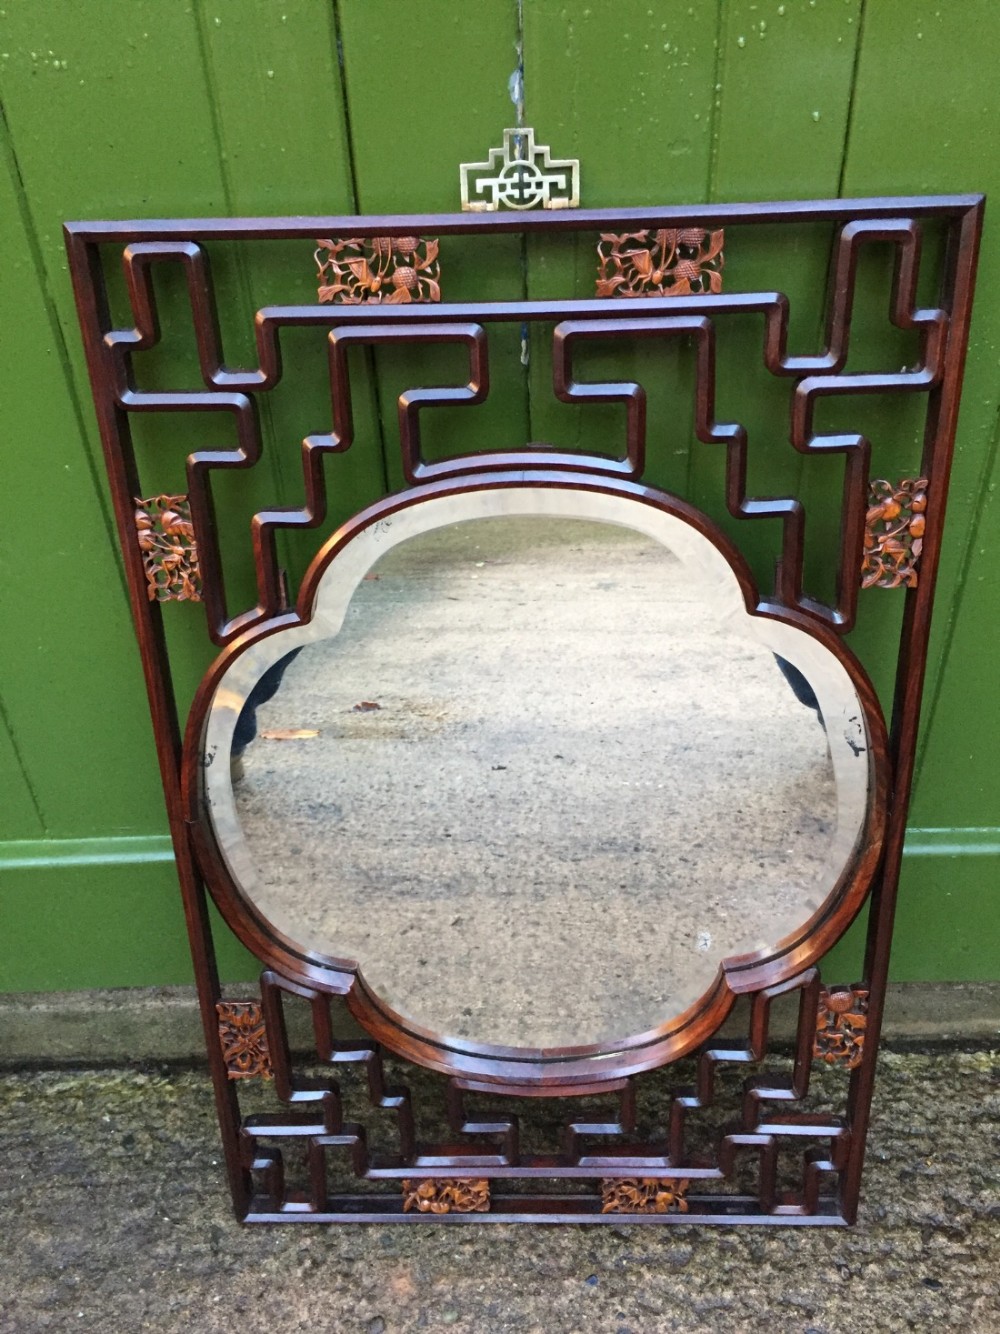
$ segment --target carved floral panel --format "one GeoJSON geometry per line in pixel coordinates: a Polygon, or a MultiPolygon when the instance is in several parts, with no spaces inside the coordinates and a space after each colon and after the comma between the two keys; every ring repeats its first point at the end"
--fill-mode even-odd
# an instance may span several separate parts
{"type": "Polygon", "coordinates": [[[647,230],[622,234],[602,234],[598,246],[599,265],[596,292],[597,297],[632,297],[720,293],[722,288],[724,230],[710,231],[696,228],[647,230]]]}
{"type": "Polygon", "coordinates": [[[346,238],[318,240],[315,255],[318,274],[318,295],[320,303],[365,304],[397,304],[438,302],[441,298],[440,283],[439,244],[437,240],[405,235],[401,237],[346,238]]]}
{"type": "Polygon", "coordinates": [[[150,601],[188,600],[201,602],[202,590],[197,550],[188,499],[183,495],[159,495],[144,499],[135,498],[135,524],[147,580],[147,594],[150,601]]]}
{"type": "Polygon", "coordinates": [[[689,1185],[688,1180],[653,1178],[606,1178],[601,1181],[602,1201],[602,1212],[657,1214],[688,1211],[686,1196],[689,1185]]]}
{"type": "Polygon", "coordinates": [[[814,1056],[829,1063],[841,1065],[848,1069],[854,1069],[861,1063],[867,1026],[868,990],[862,987],[823,989],[819,1000],[814,1048],[814,1056]]]}
{"type": "Polygon", "coordinates": [[[862,587],[893,588],[901,586],[916,587],[918,580],[917,567],[923,544],[928,481],[924,478],[905,479],[896,484],[883,479],[870,482],[862,571],[862,587]]]}
{"type": "Polygon", "coordinates": [[[431,1179],[414,1182],[405,1178],[402,1183],[404,1213],[414,1209],[419,1212],[440,1214],[451,1213],[487,1212],[490,1208],[490,1184],[488,1180],[478,1179],[431,1179]]]}
{"type": "Polygon", "coordinates": [[[216,1006],[219,1022],[219,1035],[229,1080],[258,1077],[271,1078],[273,1073],[265,1025],[260,1004],[254,1001],[245,1002],[219,1001],[216,1006]]]}

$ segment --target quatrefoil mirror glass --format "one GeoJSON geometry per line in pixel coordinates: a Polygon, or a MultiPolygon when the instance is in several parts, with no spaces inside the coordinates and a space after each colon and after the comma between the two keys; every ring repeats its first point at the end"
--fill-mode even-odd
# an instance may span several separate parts
{"type": "Polygon", "coordinates": [[[804,628],[748,611],[736,571],[716,545],[685,519],[621,497],[545,490],[486,490],[445,500],[429,500],[360,527],[323,569],[311,622],[269,636],[235,657],[216,686],[204,735],[205,790],[213,834],[239,893],[290,947],[357,972],[384,1008],[417,1031],[476,1050],[612,1049],[672,1023],[714,990],[722,968],[738,977],[741,961],[789,956],[801,968],[798,943],[839,904],[870,814],[871,766],[866,715],[844,661],[804,628]]]}

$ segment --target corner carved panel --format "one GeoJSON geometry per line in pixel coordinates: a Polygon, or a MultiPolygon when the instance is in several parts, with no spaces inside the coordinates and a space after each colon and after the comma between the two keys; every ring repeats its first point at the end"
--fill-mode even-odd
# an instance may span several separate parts
{"type": "Polygon", "coordinates": [[[622,234],[602,234],[598,246],[599,267],[595,293],[599,297],[681,296],[702,293],[720,293],[722,289],[724,230],[710,231],[696,228],[645,230],[622,234]]]}
{"type": "Polygon", "coordinates": [[[261,1005],[257,1002],[235,1002],[219,1001],[216,1006],[219,1022],[219,1035],[229,1080],[261,1077],[269,1079],[273,1077],[272,1065],[261,1005]]]}
{"type": "Polygon", "coordinates": [[[405,236],[391,237],[346,238],[318,240],[315,254],[319,287],[318,294],[320,303],[363,304],[398,304],[439,302],[441,298],[440,285],[439,242],[435,239],[405,236]]]}
{"type": "Polygon", "coordinates": [[[602,1203],[602,1213],[621,1213],[662,1214],[670,1212],[688,1212],[687,1195],[689,1180],[654,1178],[606,1178],[601,1181],[602,1203]]]}
{"type": "Polygon", "coordinates": [[[896,588],[901,586],[914,587],[918,584],[917,567],[923,544],[928,481],[924,478],[905,479],[894,485],[883,478],[870,482],[862,570],[862,587],[896,588]]]}
{"type": "Polygon", "coordinates": [[[197,549],[188,498],[183,495],[158,495],[145,499],[135,498],[135,523],[147,580],[147,594],[150,601],[202,601],[202,588],[197,549]]]}
{"type": "Polygon", "coordinates": [[[863,1057],[869,994],[866,987],[853,987],[821,990],[817,1012],[817,1025],[814,1046],[815,1057],[831,1064],[838,1064],[851,1071],[860,1064],[863,1057]]]}
{"type": "Polygon", "coordinates": [[[446,1214],[452,1212],[461,1213],[488,1212],[490,1208],[490,1182],[484,1179],[447,1179],[427,1180],[414,1182],[405,1178],[402,1183],[404,1213],[414,1209],[422,1213],[446,1214]]]}

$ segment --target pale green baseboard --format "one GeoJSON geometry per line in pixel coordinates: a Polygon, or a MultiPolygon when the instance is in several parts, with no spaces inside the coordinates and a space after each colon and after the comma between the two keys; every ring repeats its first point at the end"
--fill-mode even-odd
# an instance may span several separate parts
{"type": "Polygon", "coordinates": [[[37,869],[99,865],[141,865],[164,862],[172,864],[174,859],[170,835],[147,835],[143,836],[114,836],[79,839],[57,839],[0,842],[0,877],[7,870],[37,869]]]}
{"type": "MultiPolygon", "coordinates": [[[[183,985],[193,980],[169,837],[152,835],[69,840],[41,840],[0,843],[0,991],[13,992],[183,985]]],[[[994,981],[1000,979],[1000,828],[912,829],[907,839],[893,953],[892,978],[898,982],[994,981]]],[[[859,976],[864,928],[859,921],[829,955],[822,971],[830,980],[849,981],[859,976]]],[[[257,964],[216,917],[220,971],[225,982],[249,980],[257,973],[257,964]]]]}
{"type": "Polygon", "coordinates": [[[967,856],[976,857],[1000,855],[1000,827],[964,827],[960,828],[914,828],[909,831],[904,844],[905,854],[909,857],[932,856],[955,857],[967,856]]]}
{"type": "MultiPolygon", "coordinates": [[[[18,842],[0,843],[0,992],[65,990],[190,984],[193,978],[185,924],[169,836],[18,842]]],[[[227,982],[255,978],[260,966],[214,915],[220,971],[227,982]]]]}

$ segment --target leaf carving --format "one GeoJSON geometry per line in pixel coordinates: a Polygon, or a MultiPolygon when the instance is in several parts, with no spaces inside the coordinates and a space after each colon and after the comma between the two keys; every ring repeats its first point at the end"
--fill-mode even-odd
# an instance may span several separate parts
{"type": "Polygon", "coordinates": [[[317,241],[318,301],[351,304],[371,303],[404,304],[411,302],[437,302],[441,300],[440,286],[439,243],[437,239],[426,239],[410,236],[396,238],[381,236],[377,237],[317,241]]]}
{"type": "Polygon", "coordinates": [[[357,258],[348,258],[346,262],[349,268],[362,287],[370,288],[374,281],[374,276],[371,270],[367,259],[363,257],[357,258]]]}
{"type": "Polygon", "coordinates": [[[680,230],[663,228],[657,230],[616,235],[611,233],[601,234],[598,246],[599,267],[595,290],[598,297],[687,295],[703,292],[720,293],[723,289],[724,229],[709,232],[697,226],[680,230]]]}

